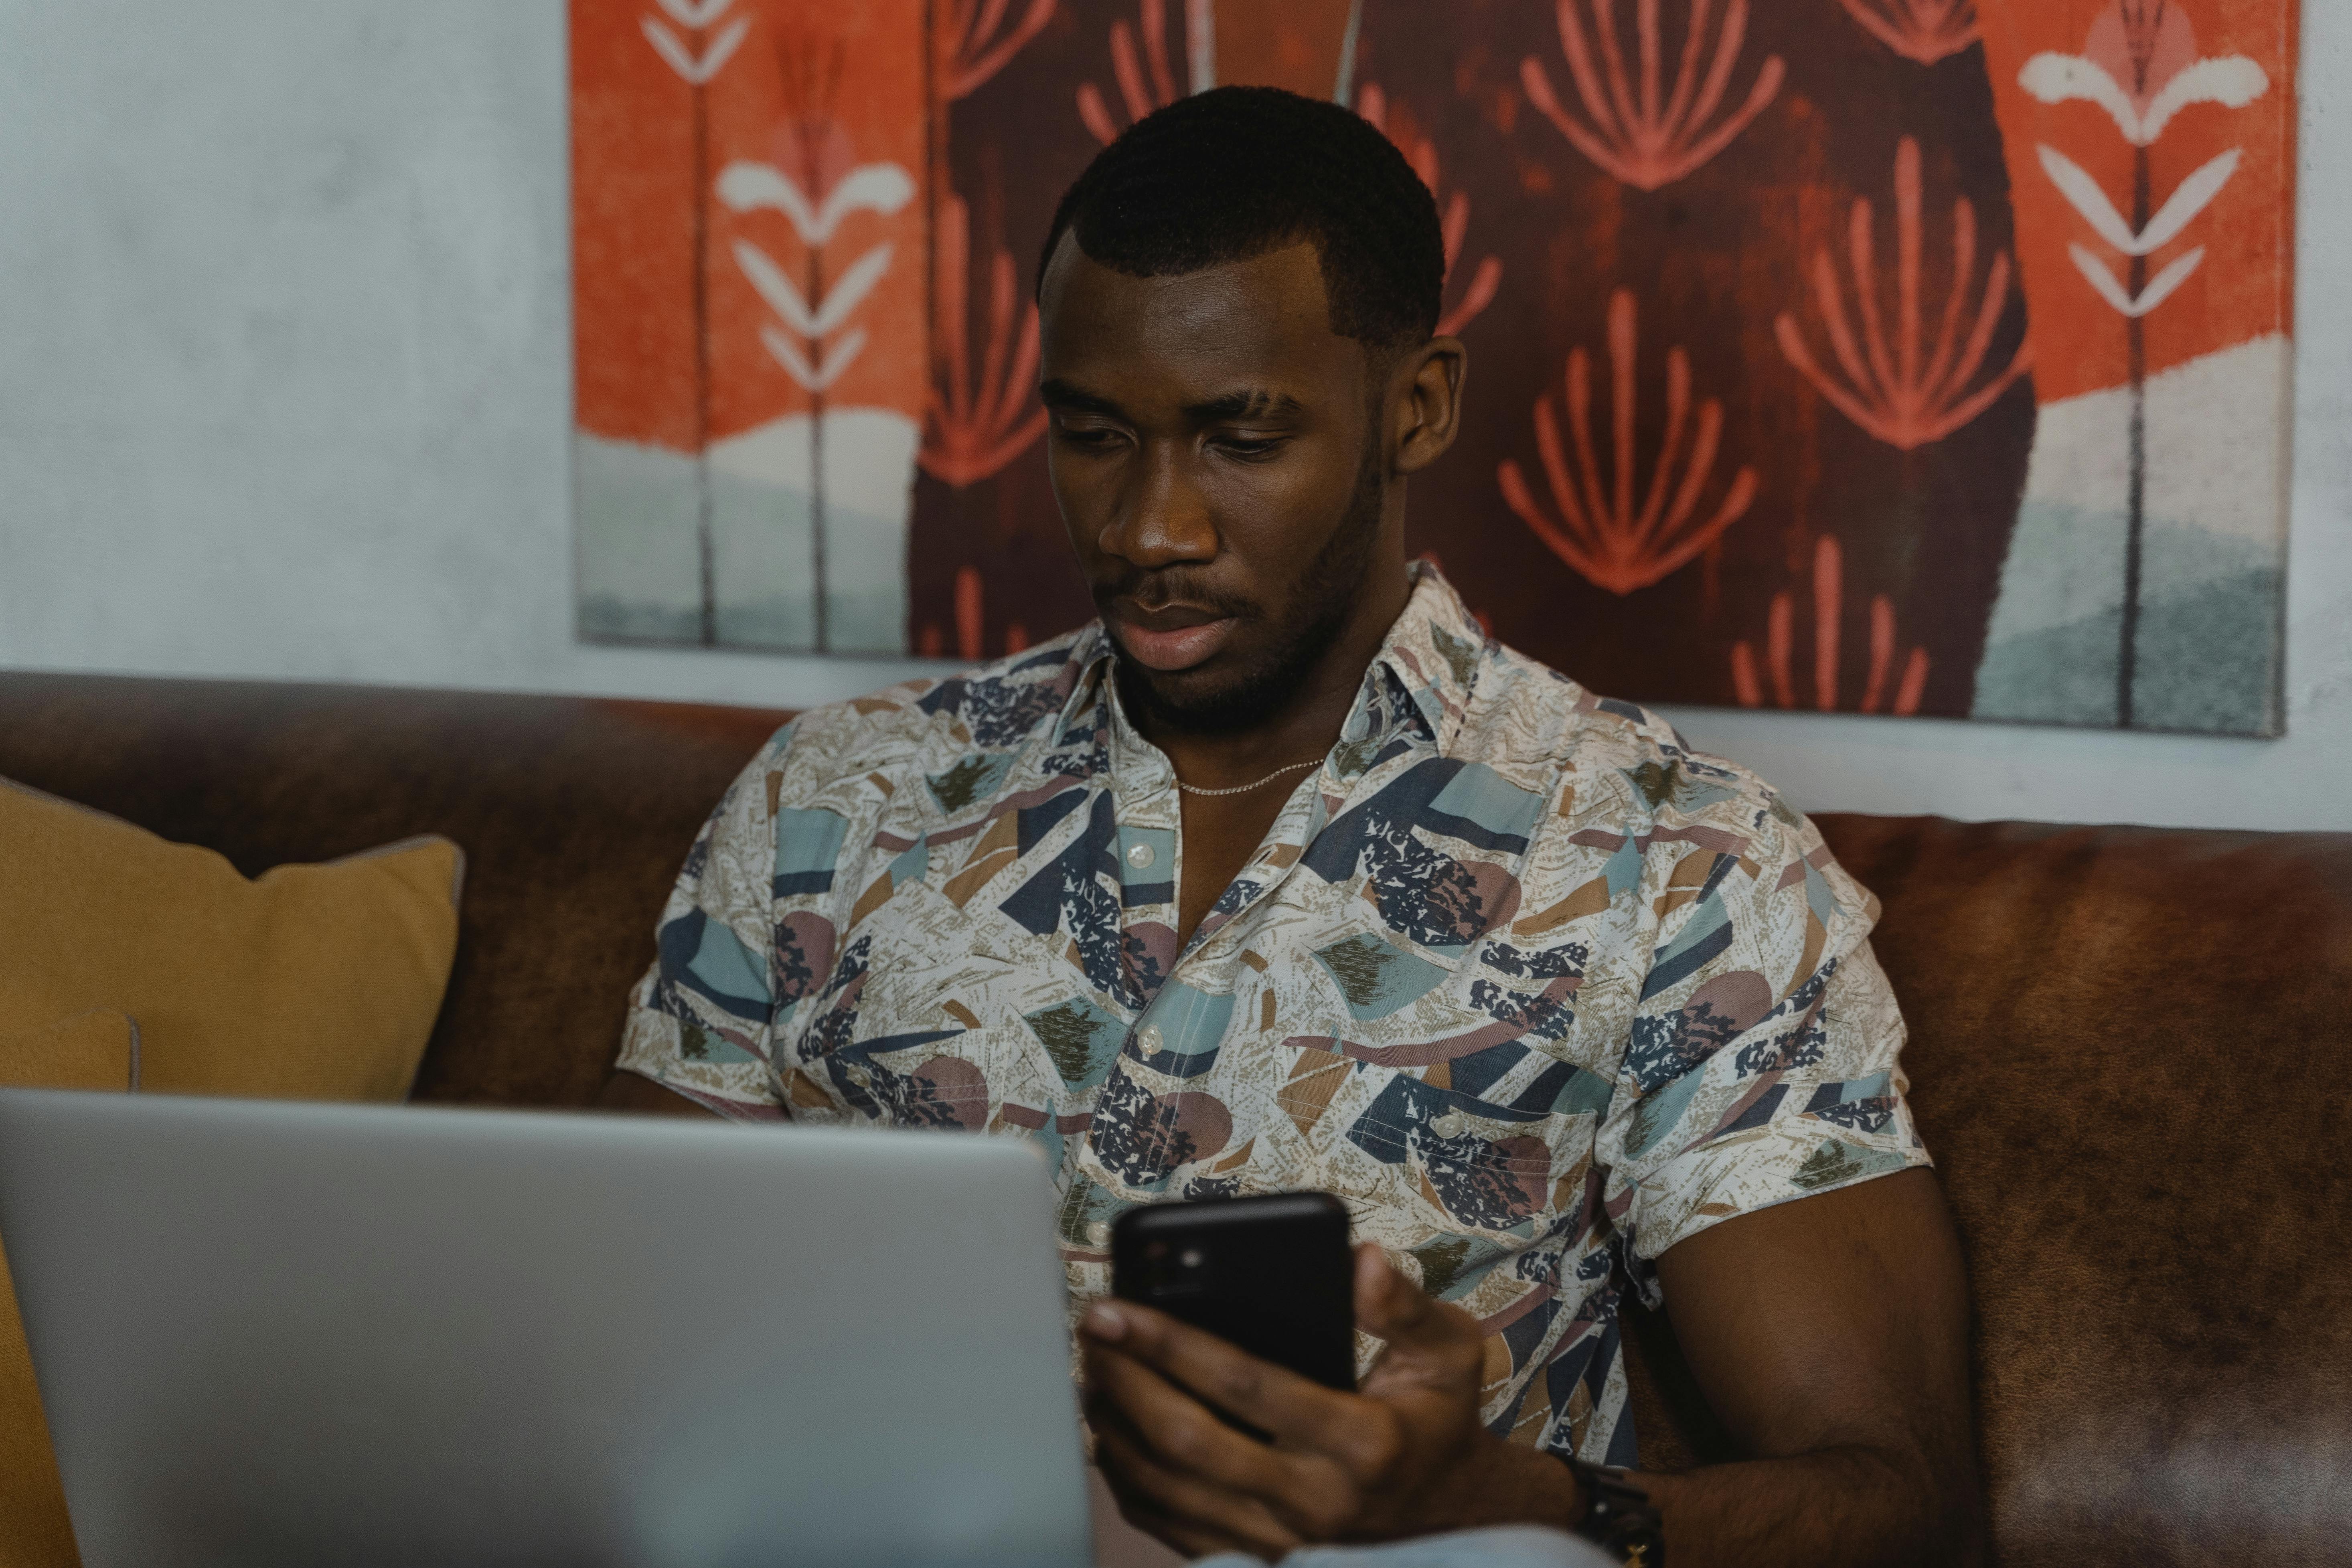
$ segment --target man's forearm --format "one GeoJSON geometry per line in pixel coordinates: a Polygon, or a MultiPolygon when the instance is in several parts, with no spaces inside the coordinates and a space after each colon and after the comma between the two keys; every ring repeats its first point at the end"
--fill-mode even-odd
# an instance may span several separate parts
{"type": "Polygon", "coordinates": [[[1874,1568],[1881,1564],[1935,1564],[1970,1568],[1985,1560],[1981,1521],[1972,1489],[1958,1495],[1926,1464],[1857,1445],[1786,1458],[1718,1465],[1679,1475],[1637,1475],[1631,1481],[1648,1493],[1664,1523],[1667,1561],[1676,1568],[1874,1568]]]}

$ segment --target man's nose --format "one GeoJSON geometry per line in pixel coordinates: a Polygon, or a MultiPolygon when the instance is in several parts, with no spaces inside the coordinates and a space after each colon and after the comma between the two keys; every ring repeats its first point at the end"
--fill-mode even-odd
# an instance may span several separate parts
{"type": "Polygon", "coordinates": [[[1147,571],[1180,563],[1204,563],[1214,559],[1221,544],[1205,497],[1188,473],[1186,443],[1154,440],[1144,445],[1130,484],[1123,489],[1118,503],[1099,537],[1099,549],[1147,571]]]}

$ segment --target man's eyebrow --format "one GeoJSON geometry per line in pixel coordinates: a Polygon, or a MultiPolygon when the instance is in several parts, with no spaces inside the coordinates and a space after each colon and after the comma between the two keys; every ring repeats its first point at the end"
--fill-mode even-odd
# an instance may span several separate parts
{"type": "Polygon", "coordinates": [[[1060,379],[1048,379],[1040,385],[1040,397],[1045,407],[1060,411],[1098,414],[1114,417],[1124,417],[1124,410],[1112,399],[1081,390],[1060,379]]]}
{"type": "Polygon", "coordinates": [[[1182,412],[1194,423],[1213,423],[1221,421],[1295,415],[1304,411],[1304,404],[1288,394],[1271,393],[1264,389],[1254,388],[1233,391],[1205,401],[1187,405],[1182,412]]]}

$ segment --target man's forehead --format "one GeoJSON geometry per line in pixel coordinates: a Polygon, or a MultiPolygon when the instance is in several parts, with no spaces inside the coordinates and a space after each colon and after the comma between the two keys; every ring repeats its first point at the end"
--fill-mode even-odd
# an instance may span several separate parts
{"type": "Polygon", "coordinates": [[[1147,365],[1190,382],[1200,376],[1224,382],[1237,376],[1278,396],[1286,383],[1317,382],[1336,373],[1360,372],[1360,345],[1332,333],[1318,253],[1310,242],[1296,243],[1242,259],[1179,274],[1136,278],[1095,262],[1066,234],[1047,268],[1041,295],[1045,379],[1093,381],[1109,373],[1124,378],[1147,365]]]}

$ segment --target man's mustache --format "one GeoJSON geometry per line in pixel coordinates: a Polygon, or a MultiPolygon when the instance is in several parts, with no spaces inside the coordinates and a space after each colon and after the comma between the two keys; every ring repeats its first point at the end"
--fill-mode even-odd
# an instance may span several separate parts
{"type": "Polygon", "coordinates": [[[1247,617],[1258,615],[1258,605],[1246,597],[1213,586],[1196,572],[1131,570],[1090,584],[1090,592],[1098,608],[1108,612],[1115,602],[1125,601],[1148,613],[1178,605],[1207,611],[1218,616],[1247,617]]]}

